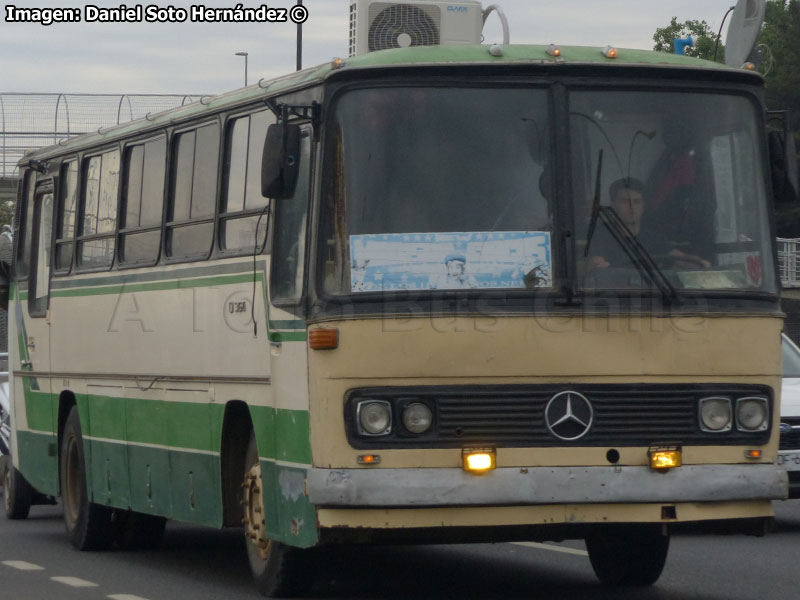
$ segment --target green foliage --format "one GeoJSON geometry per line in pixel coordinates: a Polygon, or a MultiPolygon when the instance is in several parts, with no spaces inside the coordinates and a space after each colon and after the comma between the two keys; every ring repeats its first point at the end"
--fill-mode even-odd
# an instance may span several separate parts
{"type": "Polygon", "coordinates": [[[775,109],[788,109],[790,113],[790,127],[795,133],[796,140],[800,141],[800,0],[768,0],[766,8],[766,16],[759,43],[766,46],[771,57],[764,66],[768,69],[766,76],[766,90],[768,107],[775,109]]]}
{"type": "MultiPolygon", "coordinates": [[[[653,50],[674,53],[673,41],[680,38],[693,37],[694,47],[685,47],[685,55],[710,60],[714,60],[715,47],[717,39],[717,33],[712,30],[705,20],[688,20],[681,23],[673,16],[670,23],[667,27],[657,29],[653,37],[655,44],[653,50]]],[[[724,62],[724,47],[720,42],[716,58],[717,62],[724,62]]]]}
{"type": "MultiPolygon", "coordinates": [[[[765,75],[766,98],[768,108],[778,110],[789,109],[790,128],[794,133],[797,148],[800,148],[800,0],[767,0],[764,25],[757,43],[762,49],[763,60],[758,69],[765,75]]],[[[668,26],[657,29],[653,37],[655,51],[674,52],[672,40],[690,35],[695,39],[695,47],[686,49],[686,55],[709,59],[713,58],[716,35],[705,21],[688,20],[680,24],[674,16],[668,26]]],[[[782,204],[776,206],[777,234],[782,237],[800,237],[800,206],[782,204]]],[[[716,60],[724,63],[724,52],[721,43],[716,60]]]]}

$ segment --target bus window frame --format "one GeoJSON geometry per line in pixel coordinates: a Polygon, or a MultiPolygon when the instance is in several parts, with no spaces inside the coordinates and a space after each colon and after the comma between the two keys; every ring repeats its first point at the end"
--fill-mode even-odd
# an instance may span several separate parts
{"type": "Polygon", "coordinates": [[[32,221],[31,250],[30,256],[31,263],[28,275],[28,296],[27,301],[28,313],[31,318],[39,318],[46,317],[49,310],[53,276],[54,228],[59,190],[59,176],[48,176],[37,181],[33,191],[32,221]],[[48,287],[46,295],[37,297],[37,285],[40,256],[38,250],[38,246],[40,242],[41,225],[43,213],[41,202],[37,203],[38,197],[47,195],[51,195],[49,243],[50,247],[46,259],[49,263],[48,276],[48,287]],[[36,253],[36,261],[31,260],[36,253]],[[44,300],[40,305],[39,300],[44,300]]]}
{"type": "Polygon", "coordinates": [[[164,255],[166,216],[168,205],[170,157],[171,147],[171,137],[164,129],[156,132],[150,132],[144,137],[139,137],[122,142],[120,172],[120,192],[116,233],[115,252],[117,256],[115,263],[116,268],[120,270],[157,266],[164,255]],[[132,149],[160,139],[164,139],[164,180],[162,185],[161,206],[161,216],[157,225],[142,227],[122,228],[121,221],[123,210],[127,210],[127,197],[129,162],[129,154],[132,149]],[[143,233],[152,231],[159,231],[159,244],[154,261],[130,262],[122,261],[122,241],[128,234],[143,233]]]}
{"type": "Polygon", "coordinates": [[[32,245],[27,242],[32,236],[32,230],[28,231],[28,224],[32,229],[33,216],[33,196],[37,183],[37,172],[29,166],[23,174],[21,204],[17,213],[19,217],[19,223],[15,226],[14,235],[14,276],[16,281],[25,281],[29,279],[31,267],[30,256],[32,245]],[[20,275],[20,267],[25,264],[26,253],[28,262],[24,275],[20,275]]]}
{"type": "Polygon", "coordinates": [[[182,124],[169,132],[167,142],[167,169],[165,179],[164,207],[162,217],[162,232],[160,258],[158,263],[163,265],[207,261],[214,255],[218,212],[217,204],[220,193],[220,172],[222,156],[221,145],[223,128],[220,122],[220,114],[215,114],[203,120],[182,124]],[[179,221],[170,221],[170,214],[174,209],[174,186],[176,182],[178,156],[176,150],[178,146],[177,140],[180,135],[191,132],[196,132],[201,128],[210,125],[216,125],[218,129],[216,184],[214,200],[214,212],[211,216],[179,221]],[[212,225],[212,237],[208,253],[183,256],[171,255],[167,252],[169,232],[173,229],[209,221],[212,225]]]}
{"type": "MultiPolygon", "coordinates": [[[[304,254],[302,264],[298,262],[298,267],[302,266],[303,274],[299,292],[295,298],[276,297],[272,295],[272,290],[276,288],[277,269],[271,265],[269,287],[271,304],[285,310],[304,306],[308,293],[309,269],[311,262],[312,242],[311,238],[313,234],[312,223],[313,207],[316,187],[315,180],[318,174],[316,168],[317,164],[316,155],[318,149],[313,125],[309,120],[297,123],[301,130],[300,134],[301,146],[304,140],[308,139],[309,149],[309,159],[307,191],[304,254]]],[[[291,198],[283,200],[270,200],[277,203],[275,209],[270,209],[269,237],[271,241],[269,251],[274,261],[282,259],[276,248],[278,239],[274,232],[277,222],[277,205],[283,202],[289,202],[296,201],[296,193],[291,198]]],[[[303,168],[302,163],[299,167],[301,173],[303,168]]]]}
{"type": "MultiPolygon", "coordinates": [[[[737,95],[746,97],[754,107],[763,113],[764,103],[763,91],[738,81],[722,77],[717,81],[706,78],[707,74],[698,72],[698,80],[672,79],[668,71],[649,72],[607,77],[599,81],[576,74],[512,75],[501,78],[468,77],[461,75],[435,78],[416,76],[399,81],[378,77],[369,81],[344,81],[330,85],[325,94],[318,174],[321,178],[313,218],[314,232],[310,259],[313,269],[308,283],[314,287],[308,290],[320,309],[320,315],[338,314],[342,306],[357,304],[367,313],[377,307],[384,311],[403,310],[409,301],[442,307],[442,299],[457,297],[466,301],[476,298],[505,299],[505,304],[497,310],[503,313],[529,311],[531,294],[540,299],[544,313],[554,307],[561,311],[583,312],[597,309],[607,311],[609,292],[602,290],[594,291],[581,289],[577,257],[574,208],[565,204],[572,203],[570,123],[566,117],[570,95],[574,90],[710,93],[726,96],[737,95]],[[331,293],[325,289],[325,197],[328,175],[329,147],[336,103],[342,94],[358,89],[401,86],[495,88],[504,86],[542,88],[548,91],[551,115],[557,120],[552,126],[550,149],[554,166],[553,260],[558,262],[553,271],[553,288],[548,290],[432,290],[410,295],[406,292],[331,293]]],[[[710,312],[725,312],[730,302],[737,306],[744,302],[752,309],[773,312],[770,306],[780,293],[749,290],[681,290],[681,299],[705,304],[710,299],[716,308],[707,307],[710,312]]],[[[644,314],[651,314],[665,309],[658,291],[636,290],[612,290],[611,296],[624,310],[644,314]]],[[[772,191],[766,141],[766,116],[764,112],[763,127],[758,127],[762,177],[767,195],[772,191]]],[[[769,222],[772,253],[777,257],[777,247],[773,204],[768,199],[765,216],[769,222]]],[[[774,260],[775,281],[780,282],[777,264],[774,260]]]]}
{"type": "Polygon", "coordinates": [[[51,267],[53,277],[69,275],[76,267],[76,239],[79,222],[81,187],[82,182],[81,173],[81,156],[73,155],[59,158],[60,162],[58,169],[59,177],[58,181],[54,222],[51,267]],[[71,162],[76,163],[76,177],[75,218],[72,237],[68,238],[58,238],[63,225],[64,213],[64,204],[66,189],[66,172],[71,162]],[[56,262],[58,246],[63,246],[71,243],[69,267],[65,269],[56,269],[56,262]]]}
{"type": "MultiPolygon", "coordinates": [[[[559,77],[556,82],[564,85],[566,103],[570,100],[571,94],[576,91],[606,92],[627,91],[645,91],[649,93],[690,93],[716,95],[724,97],[739,96],[745,98],[762,117],[755,130],[758,137],[756,141],[761,155],[761,172],[766,197],[764,217],[767,221],[769,240],[765,247],[769,246],[773,254],[775,293],[761,290],[723,290],[680,289],[680,297],[687,300],[706,300],[773,301],[780,296],[780,276],[777,258],[777,247],[773,197],[767,138],[767,124],[763,91],[737,82],[700,80],[696,81],[670,79],[665,76],[636,78],[620,76],[598,81],[576,77],[559,77]]],[[[611,293],[618,299],[624,299],[635,305],[637,299],[659,296],[657,289],[649,294],[644,290],[586,290],[581,287],[580,276],[576,271],[577,278],[570,282],[576,296],[585,306],[587,301],[596,299],[601,301],[611,293]]],[[[567,149],[567,157],[571,157],[571,141],[572,131],[567,117],[564,144],[567,149]]],[[[572,174],[572,163],[560,165],[559,171],[566,173],[570,181],[574,181],[572,174]]],[[[573,221],[567,225],[572,233],[573,243],[577,247],[576,239],[577,224],[573,215],[573,221]]]]}
{"type": "MultiPolygon", "coordinates": [[[[224,258],[254,255],[254,249],[244,248],[226,249],[224,243],[224,226],[225,222],[257,216],[264,212],[264,216],[267,220],[267,238],[259,255],[271,255],[273,240],[271,223],[273,219],[273,205],[274,199],[268,197],[266,205],[256,209],[245,209],[228,212],[224,210],[228,201],[229,159],[231,146],[229,145],[236,120],[263,112],[272,115],[273,122],[277,124],[277,119],[272,111],[264,105],[250,106],[239,112],[233,112],[225,115],[221,145],[221,170],[219,174],[219,200],[216,213],[215,244],[219,258],[224,258]]],[[[250,142],[249,138],[250,128],[248,121],[248,141],[245,165],[249,162],[249,154],[250,142]]],[[[263,133],[266,139],[266,127],[263,133]]],[[[260,163],[258,170],[260,179],[260,163]]],[[[245,176],[245,191],[246,189],[246,174],[245,176]]],[[[242,198],[245,203],[247,198],[242,198]]]]}
{"type": "Polygon", "coordinates": [[[558,96],[556,91],[564,77],[520,75],[501,77],[471,76],[464,74],[443,77],[418,75],[404,79],[399,84],[397,79],[379,77],[369,81],[348,81],[328,86],[323,106],[323,119],[319,146],[320,158],[317,169],[319,178],[318,197],[315,203],[312,234],[314,238],[309,259],[314,266],[309,281],[314,287],[313,296],[322,303],[322,312],[337,311],[340,306],[355,303],[365,306],[365,312],[371,312],[371,305],[379,305],[382,312],[391,310],[396,300],[401,306],[411,294],[415,301],[431,302],[442,307],[441,298],[453,298],[454,290],[426,290],[331,293],[325,289],[325,251],[326,245],[324,216],[326,187],[330,185],[328,176],[329,146],[331,142],[336,105],[341,96],[353,91],[367,89],[391,89],[411,87],[454,89],[518,89],[543,90],[546,95],[548,113],[557,123],[550,123],[550,138],[545,147],[552,157],[553,166],[552,237],[551,248],[554,266],[552,287],[537,289],[486,289],[482,288],[457,290],[459,298],[503,298],[515,303],[517,298],[528,310],[532,293],[539,298],[550,298],[560,305],[572,305],[570,297],[563,290],[568,281],[565,264],[569,257],[569,252],[562,244],[561,233],[570,227],[563,214],[566,210],[562,196],[567,193],[559,188],[564,169],[560,163],[561,153],[566,152],[563,141],[556,139],[561,132],[557,125],[559,111],[566,110],[557,103],[563,96],[558,96]]]}
{"type": "Polygon", "coordinates": [[[79,169],[79,208],[77,216],[74,253],[73,261],[74,265],[73,272],[78,273],[107,272],[113,270],[117,263],[117,241],[119,225],[119,217],[120,197],[122,185],[121,178],[122,162],[122,155],[119,140],[115,143],[91,149],[81,155],[79,169]],[[87,181],[86,172],[89,161],[93,158],[114,151],[118,152],[120,161],[117,184],[115,208],[116,212],[114,230],[108,233],[85,235],[84,230],[86,203],[86,187],[87,181]],[[81,243],[104,238],[113,238],[115,246],[108,266],[87,266],[81,264],[79,248],[81,243]]]}

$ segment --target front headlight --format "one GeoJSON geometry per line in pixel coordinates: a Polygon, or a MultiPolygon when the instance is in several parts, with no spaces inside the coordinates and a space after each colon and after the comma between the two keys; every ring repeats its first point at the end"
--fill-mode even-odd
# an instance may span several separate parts
{"type": "Polygon", "coordinates": [[[357,421],[360,434],[371,436],[385,435],[391,433],[392,419],[392,414],[391,405],[388,401],[368,400],[358,402],[357,409],[357,421]]]}
{"type": "Polygon", "coordinates": [[[732,420],[731,399],[723,397],[710,397],[699,400],[699,410],[700,426],[703,431],[716,433],[721,432],[730,431],[732,424],[732,420]]]}
{"type": "Polygon", "coordinates": [[[433,417],[431,409],[425,404],[418,402],[414,402],[405,407],[403,411],[402,418],[403,424],[408,431],[415,434],[420,434],[425,432],[430,429],[433,421],[433,417]]]}
{"type": "Polygon", "coordinates": [[[762,431],[768,429],[769,416],[769,412],[767,399],[762,397],[746,397],[737,400],[736,408],[737,430],[749,432],[762,431]]]}

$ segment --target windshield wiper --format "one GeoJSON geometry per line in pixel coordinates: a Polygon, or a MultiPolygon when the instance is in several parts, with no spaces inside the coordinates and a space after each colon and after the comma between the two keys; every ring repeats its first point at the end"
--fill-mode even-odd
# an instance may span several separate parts
{"type": "Polygon", "coordinates": [[[668,305],[672,304],[678,297],[677,291],[646,249],[632,233],[612,207],[598,205],[597,213],[612,235],[621,246],[637,269],[648,277],[660,290],[664,303],[668,305]]]}
{"type": "Polygon", "coordinates": [[[592,209],[584,254],[584,258],[588,257],[592,239],[596,229],[598,217],[600,218],[640,272],[646,275],[660,290],[664,303],[668,305],[677,299],[678,295],[675,288],[657,265],[648,252],[635,237],[611,206],[600,206],[600,192],[603,158],[603,149],[599,149],[598,160],[593,198],[592,209]]]}

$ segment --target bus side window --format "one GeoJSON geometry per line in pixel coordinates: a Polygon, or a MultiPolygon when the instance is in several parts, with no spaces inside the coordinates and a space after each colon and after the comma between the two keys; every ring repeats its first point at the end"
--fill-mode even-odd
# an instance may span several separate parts
{"type": "Polygon", "coordinates": [[[77,187],[78,165],[77,159],[64,162],[61,169],[62,183],[60,190],[58,207],[55,260],[55,273],[68,273],[72,265],[77,205],[77,187]]]}
{"type": "Polygon", "coordinates": [[[310,194],[311,152],[311,143],[310,128],[301,131],[299,172],[294,197],[274,201],[275,211],[272,274],[270,294],[273,304],[297,304],[302,295],[305,256],[306,224],[310,194]]]}
{"type": "Polygon", "coordinates": [[[28,169],[25,174],[24,183],[24,205],[19,212],[21,222],[16,225],[18,239],[14,241],[17,245],[17,252],[15,274],[16,279],[24,279],[28,277],[30,266],[30,260],[32,245],[32,236],[34,196],[36,173],[32,170],[28,169]]]}
{"type": "Polygon", "coordinates": [[[172,147],[171,174],[171,188],[167,218],[166,255],[172,258],[203,258],[209,256],[213,241],[214,221],[219,149],[219,127],[216,122],[192,130],[177,134],[172,147]]]}
{"type": "Polygon", "coordinates": [[[221,217],[221,246],[224,251],[253,253],[256,246],[260,248],[265,245],[265,235],[268,219],[260,215],[270,200],[261,195],[261,166],[264,143],[268,126],[276,121],[270,110],[263,110],[252,114],[234,119],[232,124],[227,129],[226,140],[224,202],[221,217]]]}
{"type": "Polygon", "coordinates": [[[119,184],[120,153],[117,149],[103,154],[93,156],[84,162],[83,181],[83,208],[81,230],[78,240],[78,248],[79,266],[85,268],[110,267],[113,261],[115,246],[115,233],[117,218],[117,199],[119,184]]]}
{"type": "Polygon", "coordinates": [[[53,198],[52,183],[47,183],[45,190],[41,184],[34,197],[34,227],[32,239],[33,246],[31,279],[29,283],[29,293],[28,302],[30,317],[42,317],[46,315],[49,302],[49,294],[52,226],[53,214],[53,198]]]}
{"type": "Polygon", "coordinates": [[[161,223],[162,219],[166,153],[166,139],[162,137],[127,149],[125,157],[125,184],[121,214],[120,262],[124,264],[154,264],[158,259],[161,237],[161,223]]]}

